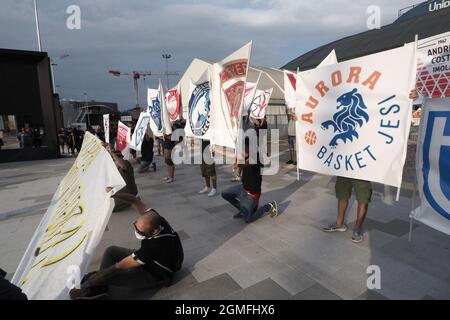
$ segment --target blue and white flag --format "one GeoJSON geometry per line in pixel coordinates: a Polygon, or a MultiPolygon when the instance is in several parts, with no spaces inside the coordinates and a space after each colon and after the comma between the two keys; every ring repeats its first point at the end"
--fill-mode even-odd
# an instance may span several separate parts
{"type": "Polygon", "coordinates": [[[195,83],[191,78],[190,84],[188,110],[188,117],[185,129],[185,135],[188,137],[192,137],[210,141],[210,115],[211,111],[210,88],[210,77],[209,70],[206,70],[195,83]]]}
{"type": "Polygon", "coordinates": [[[150,113],[148,112],[141,112],[141,113],[132,136],[131,141],[129,145],[131,149],[137,150],[140,151],[141,149],[142,142],[144,139],[148,124],[150,120],[150,113]]]}
{"type": "Polygon", "coordinates": [[[411,217],[437,230],[450,235],[450,98],[438,98],[434,99],[427,99],[423,107],[421,125],[419,131],[419,136],[417,150],[416,166],[418,187],[421,202],[420,206],[411,213],[411,217]]]}
{"type": "Polygon", "coordinates": [[[397,187],[401,187],[403,166],[406,158],[407,144],[411,121],[411,101],[408,96],[414,86],[416,67],[415,45],[407,45],[398,48],[299,73],[297,77],[296,90],[297,95],[296,112],[298,120],[296,126],[298,153],[298,168],[324,174],[373,181],[397,187]]]}

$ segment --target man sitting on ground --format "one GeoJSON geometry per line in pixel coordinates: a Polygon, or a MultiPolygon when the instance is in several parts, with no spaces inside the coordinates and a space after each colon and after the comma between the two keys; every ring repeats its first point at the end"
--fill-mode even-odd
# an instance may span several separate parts
{"type": "MultiPolygon", "coordinates": [[[[93,299],[105,294],[109,286],[125,287],[135,289],[145,289],[171,285],[174,273],[181,269],[184,256],[182,245],[179,237],[166,220],[153,209],[145,205],[140,198],[130,194],[117,193],[111,197],[130,202],[140,215],[137,221],[133,223],[135,237],[141,241],[141,246],[137,250],[114,246],[108,247],[104,253],[99,271],[87,278],[81,285],[81,289],[72,289],[69,296],[73,299],[93,299]]],[[[107,192],[111,192],[112,188],[107,188],[107,192]]]]}

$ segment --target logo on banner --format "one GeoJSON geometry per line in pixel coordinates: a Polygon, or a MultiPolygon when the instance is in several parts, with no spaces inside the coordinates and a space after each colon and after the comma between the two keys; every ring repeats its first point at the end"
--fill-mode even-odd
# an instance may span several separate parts
{"type": "Polygon", "coordinates": [[[156,125],[158,131],[162,131],[162,127],[161,110],[161,105],[160,101],[158,97],[154,97],[151,101],[152,102],[150,107],[149,108],[150,114],[153,120],[156,125]]]}
{"type": "Polygon", "coordinates": [[[142,141],[145,134],[146,128],[148,126],[143,124],[148,124],[148,122],[149,116],[143,116],[145,117],[141,117],[140,121],[137,124],[136,128],[135,145],[138,146],[140,145],[142,141]]]}
{"type": "Polygon", "coordinates": [[[167,107],[170,120],[173,121],[177,120],[180,113],[180,107],[181,103],[180,98],[180,94],[178,90],[174,89],[175,90],[169,90],[167,94],[167,107]]]}
{"type": "Polygon", "coordinates": [[[344,144],[348,141],[353,141],[353,138],[358,138],[359,136],[357,131],[358,127],[362,127],[364,123],[364,119],[367,123],[369,120],[369,116],[363,109],[367,109],[362,96],[356,88],[340,96],[337,100],[337,107],[338,111],[333,115],[333,120],[324,121],[321,125],[322,129],[327,130],[331,126],[336,134],[332,139],[329,144],[333,149],[338,145],[338,141],[341,140],[344,144]]]}
{"type": "Polygon", "coordinates": [[[209,82],[205,82],[197,86],[193,91],[189,101],[189,123],[192,131],[194,135],[198,136],[202,136],[208,131],[210,124],[210,91],[209,82]]]}
{"type": "Polygon", "coordinates": [[[267,107],[268,103],[268,97],[266,93],[266,92],[263,93],[255,97],[252,103],[250,111],[250,115],[255,118],[261,118],[264,113],[264,109],[267,107]]]}
{"type": "Polygon", "coordinates": [[[433,209],[445,218],[450,220],[450,213],[449,209],[450,205],[450,111],[430,111],[429,114],[423,145],[423,191],[426,198],[433,209]]]}
{"type": "Polygon", "coordinates": [[[245,81],[238,79],[246,76],[247,68],[247,62],[246,58],[241,60],[236,60],[228,63],[223,66],[223,70],[220,74],[221,85],[223,89],[230,112],[230,114],[233,118],[238,116],[245,90],[245,81]],[[235,81],[230,85],[225,87],[225,83],[231,80],[235,81]]]}

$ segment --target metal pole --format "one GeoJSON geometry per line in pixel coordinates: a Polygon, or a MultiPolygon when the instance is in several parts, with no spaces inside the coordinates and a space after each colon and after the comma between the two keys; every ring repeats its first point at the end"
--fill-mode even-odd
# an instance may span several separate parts
{"type": "Polygon", "coordinates": [[[34,0],[35,18],[37,34],[38,42],[38,48],[41,53],[42,51],[42,46],[40,34],[39,19],[37,5],[36,0],[34,0]]]}
{"type": "Polygon", "coordinates": [[[53,92],[56,94],[57,93],[56,88],[55,82],[54,73],[53,63],[50,61],[51,74],[52,78],[53,92]]]}
{"type": "Polygon", "coordinates": [[[169,89],[169,76],[168,72],[169,68],[168,67],[168,57],[166,60],[166,81],[167,89],[169,89]]]}

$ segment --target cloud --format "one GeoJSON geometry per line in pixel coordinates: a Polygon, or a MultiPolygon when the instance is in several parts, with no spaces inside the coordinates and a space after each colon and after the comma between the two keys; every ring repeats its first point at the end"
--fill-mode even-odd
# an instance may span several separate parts
{"type": "MultiPolygon", "coordinates": [[[[106,72],[111,69],[126,71],[139,70],[164,71],[165,67],[161,54],[165,52],[171,53],[170,70],[177,70],[182,74],[192,59],[197,57],[213,60],[219,60],[250,40],[254,43],[252,64],[278,67],[305,52],[318,46],[351,34],[364,31],[367,17],[366,8],[373,4],[381,6],[383,24],[392,22],[396,17],[398,9],[410,5],[413,1],[399,0],[394,3],[387,0],[371,1],[327,0],[319,1],[265,0],[192,0],[188,1],[160,0],[95,0],[62,0],[56,1],[38,0],[43,48],[52,56],[69,53],[70,57],[59,63],[55,70],[55,77],[62,97],[73,98],[82,98],[85,91],[91,99],[117,101],[122,109],[135,105],[131,79],[112,77],[106,72]],[[82,30],[67,30],[66,25],[66,8],[73,3],[81,7],[82,30]]],[[[0,47],[34,50],[37,49],[32,1],[24,0],[3,0],[0,15],[0,47]]],[[[156,86],[159,79],[152,77],[147,80],[147,85],[156,86]]],[[[145,90],[141,90],[141,105],[145,100],[145,90]]],[[[171,78],[171,84],[175,83],[178,79],[171,78]]]]}

